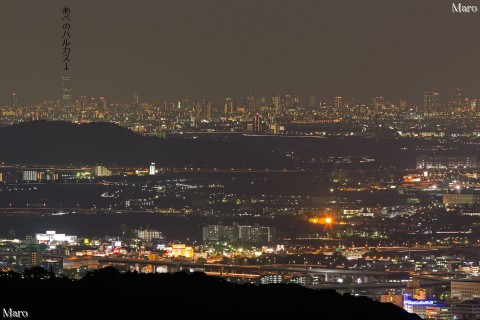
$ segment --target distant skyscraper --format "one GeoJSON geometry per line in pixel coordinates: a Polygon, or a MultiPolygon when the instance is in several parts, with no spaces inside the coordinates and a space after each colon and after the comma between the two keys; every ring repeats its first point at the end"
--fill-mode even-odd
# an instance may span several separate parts
{"type": "Polygon", "coordinates": [[[280,96],[276,95],[272,96],[272,103],[275,109],[275,114],[277,114],[281,113],[280,106],[280,96]]]}
{"type": "Polygon", "coordinates": [[[225,96],[224,101],[224,114],[227,115],[233,114],[234,110],[234,102],[231,96],[225,96]]]}
{"type": "Polygon", "coordinates": [[[474,102],[474,111],[478,113],[479,111],[480,113],[480,99],[475,99],[474,102]]]}
{"type": "Polygon", "coordinates": [[[335,96],[337,97],[334,97],[334,108],[336,109],[340,109],[342,107],[343,103],[343,98],[339,96],[335,96]]]}
{"type": "Polygon", "coordinates": [[[155,175],[156,173],[155,163],[152,162],[149,168],[149,175],[155,175]]]}
{"type": "Polygon", "coordinates": [[[383,109],[385,105],[385,100],[383,96],[377,96],[372,99],[372,106],[374,109],[374,110],[378,111],[379,109],[383,109]]]}
{"type": "Polygon", "coordinates": [[[61,76],[62,84],[62,102],[63,106],[72,106],[72,93],[71,80],[71,76],[61,76]]]}
{"type": "Polygon", "coordinates": [[[463,88],[457,88],[456,91],[456,101],[457,107],[464,107],[464,103],[463,88]]]}
{"type": "Polygon", "coordinates": [[[261,132],[262,130],[262,116],[260,114],[256,114],[254,118],[254,131],[257,132],[261,132]]]}
{"type": "Polygon", "coordinates": [[[250,110],[256,110],[257,106],[255,94],[250,94],[248,95],[247,96],[247,105],[250,110]]]}
{"type": "Polygon", "coordinates": [[[209,121],[213,120],[212,119],[211,112],[212,108],[211,103],[210,101],[205,101],[206,115],[206,119],[209,121]]]}
{"type": "Polygon", "coordinates": [[[317,97],[314,95],[310,95],[309,98],[308,102],[308,106],[312,108],[316,106],[317,97]]]}
{"type": "Polygon", "coordinates": [[[400,99],[399,106],[400,110],[406,110],[408,107],[408,101],[405,99],[400,99]]]}
{"type": "Polygon", "coordinates": [[[132,100],[133,107],[139,107],[140,103],[139,100],[139,96],[138,94],[134,94],[133,97],[133,102],[132,100]]]}
{"type": "Polygon", "coordinates": [[[291,97],[292,101],[292,106],[295,107],[299,107],[302,103],[302,102],[299,96],[295,95],[291,97]]]}
{"type": "Polygon", "coordinates": [[[84,95],[82,97],[81,95],[80,102],[80,107],[82,111],[84,111],[87,105],[87,97],[88,96],[84,95]]]}
{"type": "Polygon", "coordinates": [[[18,107],[18,98],[16,93],[12,93],[12,107],[15,111],[18,107]]]}
{"type": "Polygon", "coordinates": [[[202,107],[199,101],[197,99],[193,104],[193,109],[192,109],[195,120],[199,120],[201,118],[202,114],[202,107]]]}
{"type": "Polygon", "coordinates": [[[107,111],[108,103],[107,99],[104,97],[100,97],[102,111],[105,111],[103,112],[107,111]]]}
{"type": "Polygon", "coordinates": [[[438,111],[439,97],[439,93],[435,92],[424,92],[424,109],[423,111],[425,116],[429,116],[437,114],[439,110],[438,111]]]}

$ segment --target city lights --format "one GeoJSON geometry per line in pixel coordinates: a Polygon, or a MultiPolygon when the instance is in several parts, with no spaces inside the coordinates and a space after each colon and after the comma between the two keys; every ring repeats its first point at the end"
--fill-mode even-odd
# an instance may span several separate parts
{"type": "Polygon", "coordinates": [[[0,101],[0,295],[4,317],[75,318],[215,318],[280,319],[294,313],[300,318],[427,320],[478,319],[480,312],[480,77],[476,77],[480,47],[476,35],[480,26],[476,5],[447,4],[432,0],[397,1],[392,8],[364,1],[314,1],[294,2],[232,1],[227,4],[208,1],[126,1],[120,5],[107,0],[91,8],[79,0],[72,9],[47,1],[25,5],[13,0],[0,4],[2,14],[2,57],[0,101]],[[64,60],[59,62],[61,40],[64,60]]]}

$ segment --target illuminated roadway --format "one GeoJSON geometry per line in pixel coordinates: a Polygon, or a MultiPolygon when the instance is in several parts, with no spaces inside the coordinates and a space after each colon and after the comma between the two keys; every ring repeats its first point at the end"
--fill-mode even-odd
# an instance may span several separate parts
{"type": "Polygon", "coordinates": [[[126,264],[131,265],[135,264],[142,265],[170,266],[177,267],[188,267],[206,270],[207,269],[234,270],[243,270],[256,273],[275,272],[304,273],[342,275],[377,276],[387,276],[397,274],[403,274],[408,275],[408,272],[398,272],[394,271],[384,272],[378,271],[358,270],[330,269],[320,268],[315,265],[294,265],[290,264],[266,265],[255,266],[215,264],[211,263],[178,262],[174,262],[166,260],[150,260],[126,258],[109,258],[101,257],[99,260],[99,264],[126,264]]]}
{"type": "MultiPolygon", "coordinates": [[[[206,173],[296,173],[305,171],[306,170],[288,169],[276,169],[264,168],[260,169],[246,168],[247,169],[239,168],[224,168],[222,169],[214,168],[184,167],[162,167],[158,169],[157,174],[170,173],[197,173],[201,172],[206,173]]],[[[43,170],[66,171],[92,171],[93,167],[74,167],[46,166],[40,167],[24,165],[26,166],[17,166],[1,165],[0,168],[20,170],[43,170]]],[[[115,167],[108,169],[128,171],[138,171],[141,173],[146,173],[149,171],[144,167],[115,167]]]]}

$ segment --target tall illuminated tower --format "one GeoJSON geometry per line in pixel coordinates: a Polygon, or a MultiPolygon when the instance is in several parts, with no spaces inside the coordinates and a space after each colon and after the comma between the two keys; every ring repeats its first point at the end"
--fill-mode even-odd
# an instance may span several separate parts
{"type": "Polygon", "coordinates": [[[385,105],[385,98],[382,96],[377,96],[373,98],[372,99],[372,107],[376,110],[383,109],[385,105]]]}
{"type": "Polygon", "coordinates": [[[134,94],[133,97],[132,104],[133,102],[133,107],[137,108],[138,106],[139,108],[140,103],[139,99],[139,95],[138,94],[134,94]]]}
{"type": "Polygon", "coordinates": [[[424,108],[423,113],[424,111],[424,116],[431,116],[437,114],[438,112],[439,93],[435,92],[424,92],[424,108]]]}
{"type": "Polygon", "coordinates": [[[12,106],[13,110],[17,110],[18,106],[18,97],[16,93],[12,93],[12,106]]]}
{"type": "Polygon", "coordinates": [[[337,97],[334,97],[334,108],[336,109],[340,109],[342,107],[343,103],[343,98],[339,96],[335,96],[337,97]]]}
{"type": "Polygon", "coordinates": [[[104,97],[100,97],[101,107],[102,111],[105,112],[107,111],[108,107],[108,100],[104,97]]]}
{"type": "Polygon", "coordinates": [[[71,80],[71,76],[61,76],[62,84],[62,105],[65,106],[72,106],[72,93],[71,80]]]}
{"type": "Polygon", "coordinates": [[[155,175],[156,173],[155,163],[153,162],[152,162],[149,168],[149,175],[155,175]]]}
{"type": "Polygon", "coordinates": [[[457,91],[456,96],[456,101],[457,107],[464,107],[464,103],[463,88],[457,88],[456,91],[457,91]]]}
{"type": "Polygon", "coordinates": [[[280,106],[280,97],[279,95],[276,95],[272,96],[272,102],[275,109],[275,114],[279,114],[281,113],[280,106]]]}
{"type": "Polygon", "coordinates": [[[206,103],[206,119],[210,122],[212,119],[211,111],[212,109],[211,103],[212,102],[208,101],[206,103]]]}
{"type": "Polygon", "coordinates": [[[257,113],[254,117],[254,131],[257,132],[261,132],[262,130],[262,117],[261,115],[257,113]]]}
{"type": "Polygon", "coordinates": [[[233,114],[234,110],[234,102],[231,96],[225,96],[224,99],[224,113],[225,115],[229,115],[233,114]]]}

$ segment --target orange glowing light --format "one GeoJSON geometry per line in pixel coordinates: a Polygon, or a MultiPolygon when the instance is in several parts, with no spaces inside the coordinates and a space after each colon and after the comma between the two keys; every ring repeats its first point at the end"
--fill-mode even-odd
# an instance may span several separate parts
{"type": "Polygon", "coordinates": [[[317,218],[311,218],[310,217],[309,222],[315,224],[328,225],[332,225],[334,223],[334,219],[330,217],[324,217],[320,218],[316,217],[317,218]]]}

